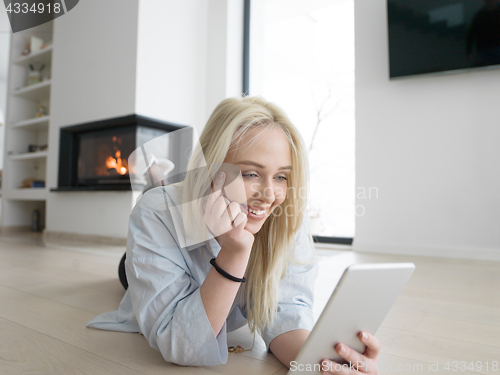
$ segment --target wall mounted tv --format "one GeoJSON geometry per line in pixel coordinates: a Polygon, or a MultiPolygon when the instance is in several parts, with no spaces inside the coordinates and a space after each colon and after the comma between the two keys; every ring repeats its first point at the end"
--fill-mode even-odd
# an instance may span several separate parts
{"type": "Polygon", "coordinates": [[[441,72],[500,65],[500,0],[387,0],[389,46],[390,78],[421,74],[441,72]]]}

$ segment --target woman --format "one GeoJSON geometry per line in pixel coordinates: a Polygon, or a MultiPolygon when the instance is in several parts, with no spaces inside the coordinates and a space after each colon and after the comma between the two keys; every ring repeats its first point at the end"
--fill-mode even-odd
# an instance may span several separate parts
{"type": "MultiPolygon", "coordinates": [[[[259,97],[227,98],[219,104],[210,117],[200,138],[200,148],[193,153],[186,179],[180,184],[156,188],[147,192],[133,209],[130,219],[127,249],[126,271],[129,286],[117,311],[101,315],[88,323],[89,327],[142,333],[153,347],[161,352],[166,361],[191,366],[224,364],[227,360],[226,332],[248,324],[251,330],[261,334],[268,349],[288,368],[305,341],[314,323],[311,308],[313,300],[313,285],[318,271],[311,242],[306,227],[305,206],[308,175],[306,153],[299,134],[282,110],[259,97]],[[238,166],[241,171],[246,202],[232,202],[223,189],[230,170],[219,168],[220,164],[238,166]],[[193,234],[198,240],[185,242],[193,234]]],[[[347,360],[374,363],[379,352],[379,342],[369,334],[365,340],[360,333],[360,339],[368,346],[364,356],[340,344],[335,349],[347,360]]]]}

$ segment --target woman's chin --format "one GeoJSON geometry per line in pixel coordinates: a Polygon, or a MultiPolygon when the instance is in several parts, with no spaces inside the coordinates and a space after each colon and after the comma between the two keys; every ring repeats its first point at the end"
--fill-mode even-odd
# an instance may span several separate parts
{"type": "Polygon", "coordinates": [[[263,221],[259,223],[249,222],[248,221],[244,228],[244,229],[253,234],[255,234],[261,229],[263,222],[263,221]]]}

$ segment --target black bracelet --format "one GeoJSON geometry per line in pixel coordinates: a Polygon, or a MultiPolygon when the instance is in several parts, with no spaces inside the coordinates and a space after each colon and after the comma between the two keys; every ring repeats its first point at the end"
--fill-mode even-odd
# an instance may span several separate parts
{"type": "Polygon", "coordinates": [[[232,281],[244,283],[246,280],[246,278],[244,277],[240,279],[231,275],[222,269],[216,264],[215,259],[217,258],[213,258],[210,260],[210,264],[216,269],[219,274],[228,279],[232,281]]]}

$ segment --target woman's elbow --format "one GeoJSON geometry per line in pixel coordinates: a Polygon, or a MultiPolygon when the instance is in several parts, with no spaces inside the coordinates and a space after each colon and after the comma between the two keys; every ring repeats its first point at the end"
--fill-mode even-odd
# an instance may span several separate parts
{"type": "Polygon", "coordinates": [[[225,361],[219,354],[208,348],[197,352],[190,344],[187,340],[179,339],[172,339],[168,340],[159,340],[158,345],[158,349],[161,353],[165,361],[182,366],[212,366],[224,364],[227,362],[227,357],[225,361]]]}

